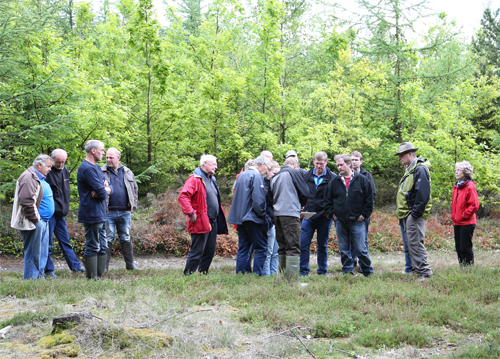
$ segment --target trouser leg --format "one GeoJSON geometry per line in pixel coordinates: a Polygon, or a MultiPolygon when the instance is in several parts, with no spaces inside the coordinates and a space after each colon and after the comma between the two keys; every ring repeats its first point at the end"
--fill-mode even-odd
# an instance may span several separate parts
{"type": "Polygon", "coordinates": [[[427,252],[424,244],[425,234],[425,227],[426,221],[423,217],[415,218],[411,215],[406,218],[405,227],[405,233],[410,256],[412,261],[413,269],[421,276],[431,276],[433,273],[430,266],[427,262],[427,252]]]}
{"type": "Polygon", "coordinates": [[[190,250],[186,261],[186,265],[184,270],[184,274],[188,275],[194,272],[198,269],[210,231],[206,233],[195,234],[195,233],[191,234],[191,241],[192,241],[190,250]]]}
{"type": "Polygon", "coordinates": [[[399,220],[400,224],[400,228],[403,244],[405,259],[405,273],[411,273],[413,270],[412,262],[407,243],[405,231],[405,225],[406,219],[401,219],[399,220]]]}
{"type": "Polygon", "coordinates": [[[454,226],[455,244],[459,262],[462,265],[470,265],[474,263],[474,259],[472,239],[475,228],[475,225],[471,224],[472,225],[454,226]]]}
{"type": "Polygon", "coordinates": [[[316,224],[317,232],[317,248],[318,246],[317,255],[317,259],[318,267],[317,274],[322,275],[326,275],[328,268],[327,264],[328,262],[328,244],[329,236],[331,225],[333,220],[326,217],[322,217],[317,220],[317,226],[316,224]]]}
{"type": "Polygon", "coordinates": [[[310,247],[311,243],[316,227],[313,220],[304,218],[301,224],[300,239],[300,275],[306,276],[309,275],[310,270],[309,266],[310,260],[310,247]]]}
{"type": "Polygon", "coordinates": [[[353,274],[353,266],[354,264],[352,259],[350,237],[350,228],[348,223],[342,223],[340,220],[335,221],[335,225],[338,242],[341,258],[342,268],[343,274],[349,273],[353,274]]]}
{"type": "MultiPolygon", "coordinates": [[[[83,270],[81,264],[76,255],[72,246],[71,245],[65,218],[61,217],[53,216],[50,221],[49,224],[52,230],[51,233],[53,233],[58,241],[59,247],[65,259],[70,270],[74,272],[83,270]]],[[[50,239],[53,236],[49,233],[50,239]]]]}
{"type": "Polygon", "coordinates": [[[209,269],[216,251],[217,233],[217,219],[211,222],[212,228],[208,236],[199,266],[199,271],[208,275],[209,269]]]}

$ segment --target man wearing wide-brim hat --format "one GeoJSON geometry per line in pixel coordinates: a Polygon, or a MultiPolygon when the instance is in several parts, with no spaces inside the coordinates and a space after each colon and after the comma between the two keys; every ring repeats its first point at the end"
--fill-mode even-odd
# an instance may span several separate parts
{"type": "Polygon", "coordinates": [[[400,222],[401,229],[405,251],[405,273],[413,273],[418,274],[417,282],[423,282],[434,273],[427,262],[427,252],[424,244],[426,219],[428,218],[431,209],[430,162],[420,157],[415,156],[419,148],[415,148],[411,142],[402,142],[399,146],[399,151],[394,155],[398,156],[401,163],[407,167],[404,175],[400,181],[397,194],[397,206],[396,215],[400,222]]]}

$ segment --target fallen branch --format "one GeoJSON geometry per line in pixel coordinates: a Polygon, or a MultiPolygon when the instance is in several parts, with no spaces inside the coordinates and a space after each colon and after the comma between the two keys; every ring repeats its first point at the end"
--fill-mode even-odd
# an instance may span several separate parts
{"type": "Polygon", "coordinates": [[[333,340],[331,340],[331,344],[330,349],[329,351],[334,350],[345,354],[349,356],[353,357],[357,359],[364,359],[364,357],[356,354],[356,353],[344,351],[339,349],[333,348],[334,344],[333,340]]]}
{"type": "Polygon", "coordinates": [[[297,326],[292,328],[276,334],[269,336],[262,339],[267,339],[284,334],[295,329],[306,330],[313,330],[313,328],[307,327],[297,326]]]}
{"type": "Polygon", "coordinates": [[[314,355],[309,349],[303,342],[299,336],[295,333],[296,332],[292,330],[292,332],[294,335],[300,342],[311,356],[315,359],[317,359],[314,355]]]}

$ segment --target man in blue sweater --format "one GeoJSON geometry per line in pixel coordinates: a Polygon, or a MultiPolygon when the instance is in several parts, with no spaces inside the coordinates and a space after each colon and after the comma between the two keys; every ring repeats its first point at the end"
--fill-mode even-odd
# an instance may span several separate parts
{"type": "Polygon", "coordinates": [[[84,225],[86,241],[85,246],[83,260],[86,271],[86,275],[88,279],[100,278],[105,272],[107,254],[106,256],[107,245],[105,236],[106,208],[105,201],[112,192],[111,188],[105,179],[101,169],[96,163],[102,159],[105,152],[103,142],[96,140],[89,140],[85,146],[86,157],[78,169],[77,177],[77,181],[80,203],[78,213],[78,222],[83,223],[84,225]]]}

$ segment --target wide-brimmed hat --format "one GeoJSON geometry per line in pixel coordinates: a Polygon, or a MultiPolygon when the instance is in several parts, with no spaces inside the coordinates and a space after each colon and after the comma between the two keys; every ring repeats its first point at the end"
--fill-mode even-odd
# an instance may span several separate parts
{"type": "Polygon", "coordinates": [[[291,156],[295,156],[298,157],[296,151],[292,150],[289,150],[286,154],[285,158],[286,157],[287,158],[291,156]]]}
{"type": "Polygon", "coordinates": [[[415,148],[413,144],[410,142],[403,142],[399,145],[399,149],[398,153],[395,154],[395,156],[399,156],[409,152],[415,152],[419,150],[419,148],[415,148]]]}

